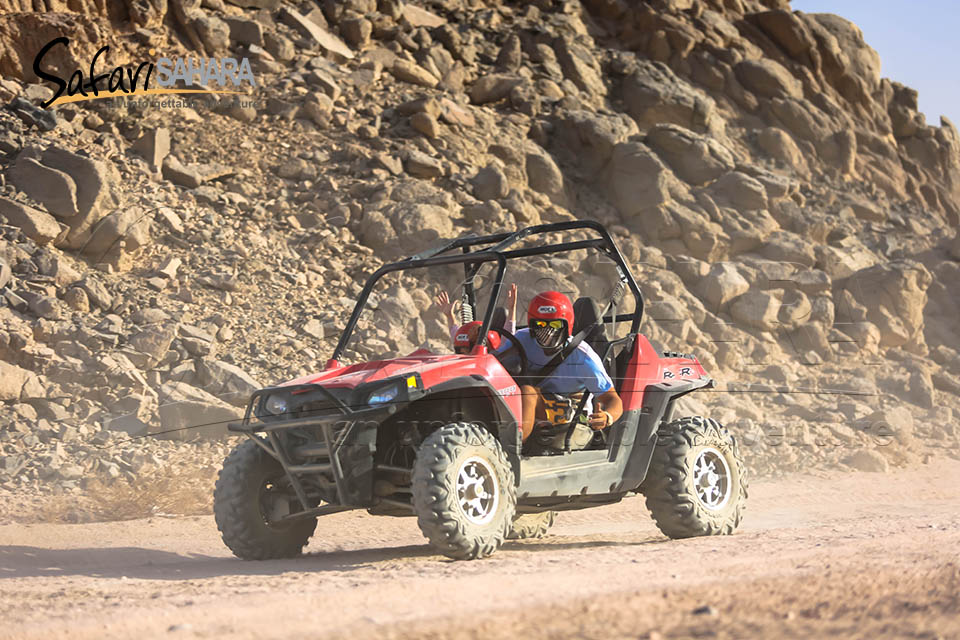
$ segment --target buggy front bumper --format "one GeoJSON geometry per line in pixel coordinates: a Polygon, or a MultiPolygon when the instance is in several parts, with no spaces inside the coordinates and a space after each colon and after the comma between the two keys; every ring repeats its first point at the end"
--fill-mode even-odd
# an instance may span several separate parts
{"type": "Polygon", "coordinates": [[[403,405],[394,403],[354,410],[323,388],[311,384],[301,387],[276,387],[259,390],[253,394],[243,420],[228,425],[228,431],[248,435],[282,466],[304,510],[314,510],[320,501],[342,508],[367,508],[373,505],[374,457],[378,428],[383,421],[397,412],[403,405]],[[281,416],[266,416],[259,418],[254,415],[263,398],[274,393],[286,393],[295,398],[298,392],[326,400],[312,405],[322,407],[285,419],[281,416]]]}

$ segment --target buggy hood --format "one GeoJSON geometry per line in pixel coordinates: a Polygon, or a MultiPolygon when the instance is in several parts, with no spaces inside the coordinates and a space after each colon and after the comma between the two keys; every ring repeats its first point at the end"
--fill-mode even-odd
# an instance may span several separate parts
{"type": "Polygon", "coordinates": [[[450,378],[465,375],[480,375],[485,378],[498,377],[505,374],[499,363],[492,355],[478,356],[447,354],[435,354],[426,349],[420,349],[408,355],[387,360],[378,360],[330,369],[286,382],[279,386],[315,384],[333,388],[354,388],[360,385],[406,375],[419,374],[426,388],[450,378]]]}

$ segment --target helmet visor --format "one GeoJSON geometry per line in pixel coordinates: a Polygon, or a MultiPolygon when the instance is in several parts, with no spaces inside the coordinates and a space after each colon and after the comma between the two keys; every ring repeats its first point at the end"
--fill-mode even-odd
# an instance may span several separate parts
{"type": "Polygon", "coordinates": [[[535,339],[540,347],[546,349],[554,349],[560,346],[563,335],[564,320],[534,320],[531,325],[535,339]]]}

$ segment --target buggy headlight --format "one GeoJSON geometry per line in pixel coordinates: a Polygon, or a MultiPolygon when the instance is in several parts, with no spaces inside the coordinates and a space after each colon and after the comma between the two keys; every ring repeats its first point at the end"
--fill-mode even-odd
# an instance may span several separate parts
{"type": "Polygon", "coordinates": [[[280,415],[285,414],[288,410],[288,399],[286,395],[282,394],[272,394],[265,400],[264,407],[267,412],[274,415],[280,415]]]}
{"type": "Polygon", "coordinates": [[[377,405],[386,403],[394,400],[397,396],[399,392],[399,388],[395,383],[394,385],[376,390],[369,395],[367,400],[367,404],[372,405],[377,405]]]}

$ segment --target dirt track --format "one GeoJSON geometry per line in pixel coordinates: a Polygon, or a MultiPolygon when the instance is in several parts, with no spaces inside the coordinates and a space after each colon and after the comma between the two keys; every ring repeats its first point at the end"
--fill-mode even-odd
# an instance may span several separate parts
{"type": "Polygon", "coordinates": [[[167,518],[86,525],[13,525],[0,528],[0,638],[189,638],[198,637],[269,638],[340,636],[387,638],[469,638],[822,637],[826,636],[960,638],[960,496],[956,491],[960,462],[942,459],[917,470],[889,475],[861,474],[796,477],[753,483],[746,522],[737,536],[670,542],[658,534],[638,497],[610,507],[562,514],[550,538],[508,544],[489,560],[456,564],[430,552],[412,519],[373,518],[363,513],[344,513],[322,519],[305,559],[251,564],[233,559],[220,542],[211,517],[167,518]]]}

